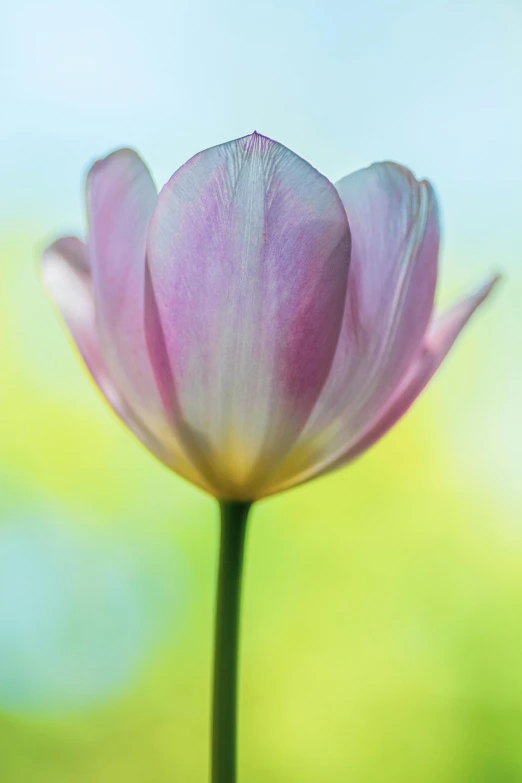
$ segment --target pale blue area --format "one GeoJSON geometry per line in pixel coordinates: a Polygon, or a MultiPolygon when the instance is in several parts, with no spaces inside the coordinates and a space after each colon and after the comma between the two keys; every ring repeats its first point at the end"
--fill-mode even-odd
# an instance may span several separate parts
{"type": "Polygon", "coordinates": [[[183,569],[173,552],[152,556],[152,544],[138,547],[111,534],[81,530],[36,512],[34,506],[25,518],[21,507],[11,520],[4,506],[0,531],[0,710],[18,713],[53,713],[79,709],[113,698],[134,683],[160,643],[176,631],[183,598],[183,569]]]}
{"type": "Polygon", "coordinates": [[[251,3],[199,0],[132,2],[110,1],[24,0],[4,6],[0,36],[1,176],[0,211],[14,217],[26,214],[47,220],[50,233],[82,226],[81,179],[88,161],[114,147],[129,144],[140,148],[161,185],[176,168],[198,150],[257,129],[298,151],[332,179],[379,159],[397,159],[433,180],[443,203],[446,234],[445,253],[462,268],[467,283],[496,265],[518,272],[522,243],[520,224],[522,172],[522,7],[518,0],[372,0],[368,2],[279,0],[251,3]]]}

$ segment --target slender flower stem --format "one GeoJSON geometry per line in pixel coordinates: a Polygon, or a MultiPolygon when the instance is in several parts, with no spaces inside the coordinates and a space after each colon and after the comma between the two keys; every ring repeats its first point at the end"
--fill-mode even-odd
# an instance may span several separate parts
{"type": "Polygon", "coordinates": [[[236,783],[237,752],[236,748],[237,720],[237,699],[239,632],[242,569],[248,514],[252,503],[244,502],[222,501],[220,505],[221,517],[221,536],[216,614],[212,740],[212,783],[236,783]]]}

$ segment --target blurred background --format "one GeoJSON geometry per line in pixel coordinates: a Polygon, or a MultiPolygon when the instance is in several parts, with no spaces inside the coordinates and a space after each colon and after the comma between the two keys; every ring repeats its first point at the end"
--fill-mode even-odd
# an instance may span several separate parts
{"type": "Polygon", "coordinates": [[[217,512],[214,502],[161,467],[110,414],[79,363],[37,279],[38,252],[59,233],[83,232],[82,179],[91,160],[125,144],[139,148],[160,185],[194,152],[257,129],[294,149],[333,180],[376,159],[397,159],[433,181],[442,203],[444,233],[439,298],[441,305],[473,288],[492,271],[503,270],[506,280],[459,341],[444,367],[406,418],[378,445],[349,468],[256,506],[251,525],[244,602],[241,696],[240,780],[249,783],[419,783],[516,783],[522,780],[522,199],[522,4],[517,0],[421,0],[213,2],[209,0],[106,0],[3,0],[0,39],[0,779],[6,783],[201,783],[207,780],[213,599],[217,548],[217,512]]]}

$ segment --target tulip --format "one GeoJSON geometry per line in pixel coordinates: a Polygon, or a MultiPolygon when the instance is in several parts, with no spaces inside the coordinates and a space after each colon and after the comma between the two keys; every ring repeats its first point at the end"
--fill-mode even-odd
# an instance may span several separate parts
{"type": "Polygon", "coordinates": [[[43,253],[43,281],[64,320],[89,371],[115,412],[153,453],[170,468],[220,499],[251,501],[278,492],[348,463],[382,436],[404,414],[442,362],[464,325],[492,288],[494,279],[439,317],[432,316],[439,248],[438,207],[432,186],[396,163],[379,163],[345,177],[335,186],[292,151],[258,133],[199,153],[175,173],[158,195],[147,168],[134,150],[122,149],[95,163],[87,177],[86,197],[89,228],[86,243],[74,237],[61,238],[43,253]]]}
{"type": "Polygon", "coordinates": [[[438,317],[433,314],[439,250],[439,217],[436,197],[430,182],[416,179],[409,169],[392,162],[378,163],[344,178],[335,186],[303,159],[277,143],[257,133],[198,153],[177,171],[158,194],[148,169],[136,152],[124,148],[93,164],[86,181],[88,231],[86,243],[75,237],[60,238],[43,253],[42,277],[91,375],[113,409],[149,450],[171,469],[221,500],[223,512],[215,675],[214,783],[234,781],[235,680],[241,565],[247,512],[252,502],[344,466],[376,442],[403,415],[433,376],[472,314],[491,292],[496,277],[438,317]]]}

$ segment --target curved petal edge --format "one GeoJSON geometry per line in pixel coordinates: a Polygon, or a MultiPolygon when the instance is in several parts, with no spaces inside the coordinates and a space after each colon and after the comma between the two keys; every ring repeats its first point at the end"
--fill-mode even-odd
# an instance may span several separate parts
{"type": "Polygon", "coordinates": [[[316,478],[344,466],[367,450],[388,432],[407,411],[424,389],[443,362],[460,334],[476,310],[488,297],[498,282],[501,276],[497,274],[486,282],[473,294],[460,301],[439,316],[434,318],[427,331],[422,349],[392,396],[363,431],[337,455],[331,455],[305,472],[284,483],[270,488],[266,495],[274,494],[311,479],[316,478]]]}
{"type": "Polygon", "coordinates": [[[460,301],[434,319],[428,329],[421,354],[415,361],[392,398],[383,408],[376,418],[357,441],[348,450],[344,455],[326,470],[330,470],[345,464],[360,455],[384,435],[406,412],[424,389],[443,362],[462,331],[476,310],[487,298],[500,280],[498,273],[481,286],[475,293],[460,301]]]}
{"type": "Polygon", "coordinates": [[[115,413],[150,451],[165,464],[195,484],[208,491],[208,487],[181,455],[174,450],[167,431],[165,444],[157,438],[135,412],[114,381],[104,359],[99,342],[96,320],[96,309],[86,244],[76,237],[64,237],[55,241],[42,253],[41,276],[44,287],[62,318],[93,380],[115,413]]]}

